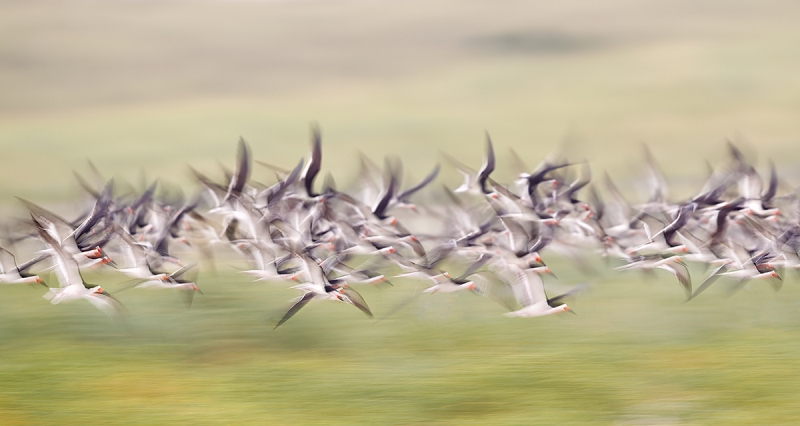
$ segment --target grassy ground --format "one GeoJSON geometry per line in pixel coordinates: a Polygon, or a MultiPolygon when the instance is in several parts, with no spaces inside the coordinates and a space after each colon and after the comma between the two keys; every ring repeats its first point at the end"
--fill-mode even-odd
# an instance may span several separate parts
{"type": "MultiPolygon", "coordinates": [[[[725,300],[722,296],[723,283],[687,305],[677,284],[660,276],[602,274],[590,292],[571,304],[579,314],[528,320],[501,317],[502,309],[487,299],[467,294],[422,297],[402,312],[376,324],[351,307],[336,303],[313,303],[279,329],[272,331],[273,319],[293,294],[277,285],[244,282],[240,276],[209,277],[201,282],[205,295],[187,312],[171,292],[130,291],[119,296],[130,311],[126,323],[112,323],[86,303],[52,307],[31,288],[3,287],[0,302],[0,378],[0,410],[5,424],[528,424],[536,419],[548,424],[791,424],[800,413],[797,397],[800,366],[796,356],[800,334],[797,309],[800,292],[791,282],[780,294],[758,284],[725,300]]],[[[395,288],[363,290],[363,294],[379,317],[412,290],[409,282],[395,288]]]]}

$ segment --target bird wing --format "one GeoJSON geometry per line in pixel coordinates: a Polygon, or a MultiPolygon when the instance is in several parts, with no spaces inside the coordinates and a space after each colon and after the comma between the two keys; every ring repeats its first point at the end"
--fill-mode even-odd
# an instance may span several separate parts
{"type": "Polygon", "coordinates": [[[170,274],[169,277],[170,278],[174,280],[178,279],[185,273],[199,264],[196,262],[191,264],[181,267],[170,274]]]}
{"type": "Polygon", "coordinates": [[[61,287],[66,287],[72,285],[84,285],[77,263],[47,231],[43,227],[36,219],[33,215],[30,216],[36,226],[41,238],[55,253],[53,263],[61,287]]]}
{"type": "Polygon", "coordinates": [[[49,233],[60,245],[64,243],[70,237],[74,230],[67,220],[56,214],[24,199],[18,197],[18,200],[24,204],[28,209],[33,217],[45,231],[49,233]]]}
{"type": "Polygon", "coordinates": [[[490,260],[491,260],[492,255],[488,253],[482,253],[480,257],[467,268],[459,277],[452,279],[454,283],[460,284],[464,283],[469,276],[474,274],[490,260]]]}
{"type": "Polygon", "coordinates": [[[508,216],[499,216],[500,219],[504,226],[509,231],[509,244],[510,248],[514,253],[518,253],[527,249],[530,238],[528,233],[524,226],[515,218],[508,216]]]}
{"type": "Polygon", "coordinates": [[[512,286],[505,280],[498,277],[497,273],[488,273],[481,276],[488,282],[488,286],[484,294],[484,295],[497,303],[509,311],[514,311],[518,308],[514,306],[520,304],[512,286]]]}
{"type": "Polygon", "coordinates": [[[314,179],[321,169],[321,135],[318,127],[312,125],[312,148],[311,157],[302,175],[302,177],[306,191],[309,196],[314,196],[313,189],[313,183],[314,179]]]}
{"type": "Polygon", "coordinates": [[[486,136],[487,142],[487,152],[486,157],[483,164],[481,168],[478,172],[477,177],[478,183],[483,193],[488,193],[486,182],[490,174],[494,171],[495,167],[495,157],[493,148],[491,140],[487,132],[486,136]]]}
{"type": "Polygon", "coordinates": [[[340,291],[345,297],[345,301],[351,304],[363,312],[371,318],[374,317],[370,310],[366,302],[360,294],[352,288],[347,287],[340,290],[340,291]]]}
{"type": "Polygon", "coordinates": [[[719,278],[721,273],[726,272],[728,268],[728,264],[723,264],[714,270],[694,292],[688,299],[687,301],[694,298],[704,291],[719,278]]]}
{"type": "Polygon", "coordinates": [[[303,268],[314,286],[318,287],[320,292],[324,292],[326,282],[324,276],[323,271],[319,264],[316,263],[316,261],[308,256],[303,255],[303,268]]]}
{"type": "Polygon", "coordinates": [[[4,248],[0,247],[0,274],[6,274],[17,268],[14,255],[10,252],[4,248]]]}
{"type": "Polygon", "coordinates": [[[232,197],[238,197],[244,188],[250,173],[250,162],[249,147],[242,137],[239,140],[237,152],[237,165],[236,170],[231,179],[223,202],[226,201],[232,197]]]}
{"type": "Polygon", "coordinates": [[[72,233],[72,235],[77,242],[80,241],[83,236],[108,213],[108,208],[111,201],[111,193],[113,186],[113,179],[107,182],[100,196],[96,201],[90,213],[72,233]]]}
{"type": "Polygon", "coordinates": [[[118,229],[117,232],[123,242],[120,246],[121,254],[127,261],[127,266],[133,268],[145,265],[146,263],[146,254],[144,250],[133,238],[128,232],[122,229],[118,229]]]}
{"type": "Polygon", "coordinates": [[[418,291],[418,288],[416,288],[413,294],[404,300],[376,321],[376,323],[381,321],[396,313],[401,309],[409,304],[417,297],[423,293],[418,291]]]}
{"type": "Polygon", "coordinates": [[[521,275],[518,276],[519,281],[518,285],[521,286],[521,290],[526,298],[523,302],[524,306],[528,306],[538,304],[547,303],[547,297],[545,292],[543,280],[539,274],[538,274],[523,270],[521,275]]]}
{"type": "Polygon", "coordinates": [[[650,202],[658,202],[662,203],[667,201],[668,195],[668,185],[665,176],[656,162],[648,146],[644,145],[646,161],[648,168],[648,177],[647,181],[650,191],[650,202]]]}
{"type": "Polygon", "coordinates": [[[102,312],[108,316],[118,320],[123,311],[122,305],[117,300],[107,293],[103,292],[98,294],[92,294],[84,298],[102,312]]]}
{"type": "Polygon", "coordinates": [[[301,296],[293,300],[292,304],[288,310],[278,322],[273,329],[275,329],[284,323],[297,313],[298,311],[306,305],[314,298],[315,294],[312,292],[306,292],[301,296]]]}
{"type": "Polygon", "coordinates": [[[417,184],[399,193],[396,198],[397,200],[404,201],[409,197],[426,186],[435,179],[438,174],[440,169],[440,165],[438,163],[433,170],[421,181],[417,184]]]}
{"type": "Polygon", "coordinates": [[[386,218],[385,212],[388,206],[394,195],[395,190],[396,186],[396,179],[394,174],[389,170],[389,182],[387,187],[384,193],[372,211],[375,216],[380,219],[386,218]]]}
{"type": "Polygon", "coordinates": [[[771,201],[777,192],[778,180],[777,174],[774,163],[770,162],[770,178],[769,183],[767,189],[761,198],[764,203],[771,201]]]}
{"type": "Polygon", "coordinates": [[[563,303],[562,300],[576,295],[581,292],[586,290],[590,284],[584,282],[579,284],[578,284],[568,291],[564,293],[548,299],[548,304],[552,307],[556,307],[563,303]]]}
{"type": "Polygon", "coordinates": [[[436,247],[431,250],[429,250],[420,263],[424,268],[429,269],[433,268],[439,263],[448,257],[455,248],[455,245],[453,241],[449,241],[445,243],[436,247]]]}
{"type": "Polygon", "coordinates": [[[679,268],[672,265],[664,265],[663,268],[667,270],[675,276],[680,284],[682,285],[686,294],[687,300],[691,298],[692,292],[692,287],[691,278],[688,269],[685,265],[677,264],[682,266],[679,268]]]}

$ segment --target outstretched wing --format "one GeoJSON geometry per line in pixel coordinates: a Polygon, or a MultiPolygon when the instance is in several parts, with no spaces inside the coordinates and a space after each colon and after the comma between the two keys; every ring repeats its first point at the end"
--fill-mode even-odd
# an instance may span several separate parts
{"type": "Polygon", "coordinates": [[[343,288],[340,292],[346,296],[346,301],[356,307],[367,315],[371,318],[374,317],[362,296],[358,292],[351,288],[343,288]]]}
{"type": "Polygon", "coordinates": [[[292,305],[285,314],[276,325],[274,328],[275,329],[287,321],[293,316],[302,308],[306,305],[314,298],[315,294],[312,292],[307,292],[294,300],[292,305]]]}
{"type": "Polygon", "coordinates": [[[713,271],[709,276],[695,291],[687,300],[687,301],[692,299],[696,297],[704,291],[720,277],[723,272],[727,271],[727,264],[723,264],[713,271]]]}

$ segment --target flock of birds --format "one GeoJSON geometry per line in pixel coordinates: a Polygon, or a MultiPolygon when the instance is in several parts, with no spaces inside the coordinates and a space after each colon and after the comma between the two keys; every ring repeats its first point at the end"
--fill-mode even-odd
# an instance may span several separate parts
{"type": "Polygon", "coordinates": [[[384,169],[362,158],[358,181],[352,191],[339,191],[329,178],[318,192],[314,185],[322,164],[320,133],[312,128],[311,157],[288,170],[262,163],[274,171],[278,182],[266,186],[251,179],[252,160],[248,145],[240,139],[235,169],[220,183],[193,169],[202,191],[189,203],[156,196],[157,183],[138,195],[114,196],[112,181],[99,190],[79,177],[82,185],[94,197],[92,208],[75,220],[68,220],[29,201],[21,200],[30,213],[4,240],[7,247],[29,239],[38,249],[32,258],[20,264],[7,249],[0,249],[0,284],[37,284],[46,287],[45,297],[54,305],[84,299],[113,318],[125,311],[118,299],[103,287],[85,282],[81,272],[96,268],[112,269],[129,277],[113,294],[132,288],[173,289],[186,294],[189,305],[200,287],[187,277],[198,265],[180,260],[174,253],[192,251],[197,259],[211,261],[220,250],[238,253],[251,267],[241,272],[257,281],[282,282],[301,293],[275,323],[278,327],[315,299],[350,304],[372,318],[373,314],[356,288],[363,285],[391,286],[396,276],[426,285],[382,317],[389,316],[416,298],[431,293],[474,292],[504,306],[509,317],[535,317],[571,311],[564,301],[587,287],[583,284],[553,298],[546,294],[543,276],[554,275],[539,254],[569,256],[580,267],[591,268],[590,253],[618,262],[617,270],[662,270],[672,275],[691,301],[720,278],[729,278],[731,292],[754,280],[765,280],[780,290],[782,269],[800,269],[800,199],[794,194],[777,196],[778,178],[773,165],[766,180],[734,145],[729,145],[730,159],[712,171],[699,194],[681,203],[669,203],[665,178],[649,153],[646,160],[649,200],[631,207],[606,175],[602,193],[591,182],[588,164],[545,160],[532,173],[522,173],[512,185],[503,186],[491,178],[495,165],[494,149],[487,135],[485,160],[477,172],[448,157],[464,177],[464,184],[452,191],[445,186],[438,201],[417,205],[413,200],[438,177],[439,165],[415,185],[403,189],[401,164],[388,160],[384,169]],[[693,287],[687,263],[702,264],[709,273],[699,286],[693,287]],[[40,276],[53,270],[58,283],[45,283],[40,276]],[[410,222],[435,232],[411,232],[410,222]]]}

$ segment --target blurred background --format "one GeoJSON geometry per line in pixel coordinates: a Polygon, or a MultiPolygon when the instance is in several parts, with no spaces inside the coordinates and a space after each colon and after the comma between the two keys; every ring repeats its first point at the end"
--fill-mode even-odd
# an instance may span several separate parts
{"type": "MultiPolygon", "coordinates": [[[[797,175],[800,152],[800,4],[792,1],[566,1],[130,1],[0,1],[0,207],[17,206],[14,195],[45,204],[69,200],[83,193],[71,173],[86,170],[89,158],[103,174],[138,184],[143,177],[190,186],[187,163],[219,176],[218,162],[231,166],[239,136],[250,142],[255,159],[289,167],[308,152],[309,123],[318,122],[323,134],[324,169],[343,181],[354,174],[358,151],[378,161],[389,153],[400,157],[411,174],[421,178],[446,152],[477,168],[484,153],[484,130],[492,135],[499,159],[498,177],[512,178],[502,167],[512,147],[532,167],[553,150],[564,150],[572,160],[589,160],[597,177],[604,171],[626,183],[641,173],[642,143],[647,143],[673,182],[696,192],[707,164],[723,157],[726,138],[735,141],[760,160],[774,159],[781,175],[797,175]]],[[[3,424],[317,423],[321,424],[506,423],[615,424],[790,423],[798,417],[800,295],[790,281],[779,295],[763,288],[724,302],[712,297],[684,307],[679,290],[664,277],[606,275],[577,308],[579,317],[508,322],[497,307],[468,295],[424,305],[377,326],[347,309],[320,305],[271,333],[267,311],[280,308],[293,293],[246,282],[231,270],[205,282],[205,294],[188,313],[172,301],[132,295],[125,302],[135,314],[127,327],[112,323],[88,306],[51,306],[28,288],[5,289],[0,299],[0,416],[3,424]]],[[[365,295],[379,312],[396,300],[379,291],[365,295]]],[[[447,167],[440,179],[455,185],[459,176],[447,167]]],[[[567,263],[556,269],[561,279],[572,280],[567,263]]],[[[268,181],[271,171],[257,168],[254,177],[268,181]]]]}
{"type": "Polygon", "coordinates": [[[480,164],[485,129],[493,136],[501,160],[511,146],[533,166],[554,148],[569,144],[573,160],[589,159],[597,172],[608,168],[620,179],[635,170],[641,157],[640,143],[649,144],[666,169],[679,176],[705,171],[704,158],[719,159],[726,138],[744,140],[786,168],[800,159],[794,149],[800,133],[800,28],[797,2],[695,2],[582,1],[562,3],[528,1],[204,1],[0,2],[0,141],[6,162],[0,172],[0,200],[7,203],[12,195],[48,198],[74,195],[77,188],[72,179],[52,179],[81,169],[90,158],[102,172],[137,180],[141,173],[187,183],[187,165],[216,170],[217,159],[230,164],[239,135],[252,144],[255,157],[276,164],[293,164],[308,151],[308,123],[318,121],[323,131],[326,170],[345,178],[359,150],[376,160],[388,153],[399,155],[410,169],[425,173],[447,151],[469,164],[480,164]]]}

